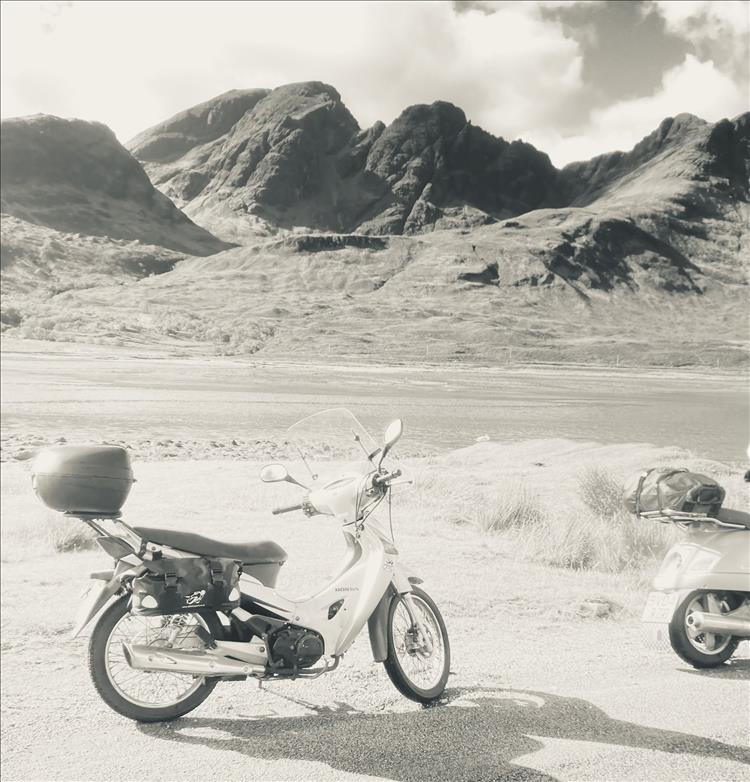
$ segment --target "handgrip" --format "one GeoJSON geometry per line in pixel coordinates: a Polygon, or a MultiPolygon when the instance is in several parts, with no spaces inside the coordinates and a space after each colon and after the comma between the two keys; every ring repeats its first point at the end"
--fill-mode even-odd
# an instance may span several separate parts
{"type": "Polygon", "coordinates": [[[398,469],[390,473],[386,473],[381,475],[377,475],[373,477],[373,486],[381,486],[401,476],[402,473],[400,469],[398,469]]]}
{"type": "Polygon", "coordinates": [[[294,505],[285,507],[283,506],[275,508],[271,511],[273,515],[277,515],[293,511],[302,509],[302,504],[298,504],[294,505]]]}

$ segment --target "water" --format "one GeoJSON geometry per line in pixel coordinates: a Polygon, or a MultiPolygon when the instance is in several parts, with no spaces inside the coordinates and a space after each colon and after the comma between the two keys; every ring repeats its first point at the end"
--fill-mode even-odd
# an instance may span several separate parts
{"type": "Polygon", "coordinates": [[[501,441],[559,438],[607,443],[640,442],[687,448],[699,456],[729,462],[746,462],[749,436],[748,394],[743,378],[735,375],[718,376],[626,370],[589,371],[568,369],[516,370],[299,367],[272,367],[230,360],[172,359],[158,356],[139,358],[103,349],[89,353],[3,353],[2,390],[3,435],[80,438],[261,439],[278,440],[288,426],[306,415],[329,407],[348,406],[370,430],[378,431],[394,416],[405,421],[404,447],[443,450],[471,445],[479,436],[501,441]]]}

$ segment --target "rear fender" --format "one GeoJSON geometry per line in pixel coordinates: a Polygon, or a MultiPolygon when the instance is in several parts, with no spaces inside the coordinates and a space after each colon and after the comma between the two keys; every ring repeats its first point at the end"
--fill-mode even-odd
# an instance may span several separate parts
{"type": "Polygon", "coordinates": [[[90,578],[99,582],[104,582],[101,586],[92,583],[77,616],[77,622],[71,633],[72,638],[77,638],[89,623],[111,600],[114,596],[121,592],[122,588],[121,580],[124,573],[133,570],[133,564],[120,559],[113,570],[96,572],[91,574],[90,578]]]}
{"type": "Polygon", "coordinates": [[[677,544],[668,551],[653,582],[654,588],[660,591],[670,591],[702,589],[725,591],[750,591],[750,530],[722,530],[689,533],[684,541],[677,544]]]}
{"type": "Polygon", "coordinates": [[[93,585],[80,609],[77,618],[78,620],[71,634],[71,638],[77,638],[88,624],[121,588],[120,582],[113,577],[99,588],[93,585]]]}

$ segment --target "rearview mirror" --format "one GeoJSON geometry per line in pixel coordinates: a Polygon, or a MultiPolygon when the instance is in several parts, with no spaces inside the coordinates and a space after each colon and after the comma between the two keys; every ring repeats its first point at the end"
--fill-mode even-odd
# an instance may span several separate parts
{"type": "Polygon", "coordinates": [[[403,432],[403,423],[401,419],[394,419],[386,428],[384,435],[384,443],[381,451],[380,462],[381,463],[387,454],[400,438],[403,432]]]}
{"type": "Polygon", "coordinates": [[[263,482],[274,482],[287,481],[290,477],[285,466],[281,464],[275,463],[263,467],[260,472],[260,477],[263,482]]]}

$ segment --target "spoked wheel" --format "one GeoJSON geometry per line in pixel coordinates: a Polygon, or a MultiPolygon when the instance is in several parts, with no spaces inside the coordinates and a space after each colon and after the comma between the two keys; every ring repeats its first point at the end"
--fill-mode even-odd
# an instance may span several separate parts
{"type": "Polygon", "coordinates": [[[414,586],[411,596],[411,605],[420,629],[415,629],[403,596],[396,596],[391,603],[388,624],[388,657],[384,662],[384,666],[392,682],[405,697],[423,703],[428,703],[438,698],[444,692],[450,669],[450,649],[447,630],[438,608],[426,592],[414,586]]]}
{"type": "Polygon", "coordinates": [[[675,612],[669,626],[670,641],[675,652],[685,661],[697,668],[708,668],[718,666],[731,657],[739,643],[739,639],[730,635],[722,635],[695,628],[689,620],[691,615],[696,612],[707,613],[727,613],[733,609],[723,593],[704,591],[694,591],[687,596],[675,612]]]}
{"type": "Polygon", "coordinates": [[[147,672],[130,668],[122,649],[123,643],[152,645],[170,648],[191,649],[204,649],[204,643],[196,634],[196,629],[200,627],[220,639],[222,632],[221,624],[214,614],[189,613],[149,617],[132,614],[128,611],[128,598],[124,597],[106,610],[95,626],[89,645],[89,668],[93,682],[99,694],[108,705],[123,716],[142,722],[165,721],[180,717],[194,709],[204,701],[216,686],[217,680],[170,672],[147,672]]]}

